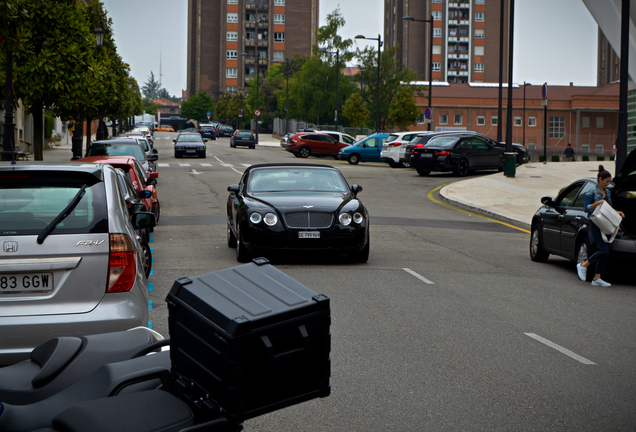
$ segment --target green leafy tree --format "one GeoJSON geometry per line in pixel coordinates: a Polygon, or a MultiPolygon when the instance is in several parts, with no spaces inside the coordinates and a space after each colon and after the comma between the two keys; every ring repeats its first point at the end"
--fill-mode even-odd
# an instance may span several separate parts
{"type": "Polygon", "coordinates": [[[153,115],[157,113],[158,109],[158,105],[151,102],[151,101],[145,99],[143,100],[142,101],[142,108],[145,113],[153,115]]]}
{"type": "Polygon", "coordinates": [[[142,87],[142,92],[144,96],[144,99],[149,100],[154,100],[160,97],[162,89],[159,82],[155,80],[154,74],[151,70],[151,74],[147,80],[142,87]]]}
{"type": "Polygon", "coordinates": [[[190,118],[199,121],[207,121],[207,112],[214,112],[215,106],[213,99],[203,91],[199,91],[196,95],[191,96],[188,100],[181,103],[181,116],[190,118]]]}
{"type": "MultiPolygon", "coordinates": [[[[326,17],[326,24],[320,27],[317,33],[317,45],[312,47],[312,52],[315,56],[319,50],[334,51],[339,50],[340,64],[344,65],[351,61],[354,57],[356,53],[352,50],[353,42],[351,39],[344,39],[337,33],[346,23],[338,5],[336,9],[326,17]]],[[[320,53],[321,58],[335,64],[336,60],[335,55],[326,53],[320,53]]]]}
{"type": "MultiPolygon", "coordinates": [[[[380,125],[379,130],[385,130],[393,124],[389,118],[389,110],[391,101],[403,83],[416,81],[417,77],[417,73],[409,68],[398,69],[395,57],[395,53],[399,46],[395,46],[381,52],[380,83],[379,114],[380,125]]],[[[377,77],[377,50],[373,47],[368,46],[363,50],[357,49],[358,67],[364,70],[363,77],[365,84],[364,104],[375,119],[376,103],[377,77]]]]}
{"type": "Polygon", "coordinates": [[[408,126],[416,123],[420,110],[417,106],[413,94],[413,90],[410,85],[402,85],[397,91],[390,103],[388,114],[389,121],[396,125],[399,131],[405,131],[408,126]]]}
{"type": "Polygon", "coordinates": [[[252,111],[248,103],[241,92],[234,94],[225,94],[220,97],[216,106],[218,119],[228,121],[236,128],[241,128],[243,123],[251,119],[252,118],[251,111],[252,111]],[[243,113],[241,117],[238,116],[241,111],[243,113]]]}
{"type": "Polygon", "coordinates": [[[353,126],[363,126],[368,119],[370,114],[368,109],[362,102],[362,98],[359,92],[353,92],[349,97],[346,102],[342,109],[344,117],[349,120],[350,124],[353,126]]]}

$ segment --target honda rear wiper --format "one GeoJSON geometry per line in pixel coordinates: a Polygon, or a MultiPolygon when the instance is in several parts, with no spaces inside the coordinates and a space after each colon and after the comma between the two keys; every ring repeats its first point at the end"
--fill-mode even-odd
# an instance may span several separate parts
{"type": "Polygon", "coordinates": [[[63,211],[50,223],[44,229],[38,236],[37,241],[38,244],[42,244],[46,238],[57,226],[61,222],[68,216],[69,216],[84,196],[87,185],[85,183],[63,211]]]}

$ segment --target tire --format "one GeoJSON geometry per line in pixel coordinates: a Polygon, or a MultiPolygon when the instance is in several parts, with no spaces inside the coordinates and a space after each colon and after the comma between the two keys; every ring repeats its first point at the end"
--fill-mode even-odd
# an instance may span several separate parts
{"type": "Polygon", "coordinates": [[[174,155],[175,159],[180,157],[177,153],[176,151],[174,155]]]}
{"type": "Polygon", "coordinates": [[[339,158],[336,154],[334,157],[333,155],[334,160],[339,160],[339,158]]]}
{"type": "MultiPolygon", "coordinates": [[[[587,260],[592,253],[591,248],[589,241],[584,234],[577,243],[575,254],[576,254],[576,263],[581,264],[587,260]]],[[[595,265],[591,264],[587,269],[587,275],[586,280],[591,281],[595,273],[595,265]]]]}
{"type": "Polygon", "coordinates": [[[293,153],[295,157],[299,158],[301,156],[297,153],[293,153]]]}
{"type": "Polygon", "coordinates": [[[349,156],[348,161],[349,164],[356,165],[360,162],[360,157],[358,154],[354,153],[349,156]]]}
{"type": "Polygon", "coordinates": [[[207,154],[205,153],[201,156],[199,157],[206,159],[207,158],[207,154]]]}
{"type": "Polygon", "coordinates": [[[304,146],[305,147],[301,147],[298,152],[299,157],[303,158],[307,158],[311,154],[311,150],[308,147],[304,146]]]}
{"type": "Polygon", "coordinates": [[[426,169],[421,169],[417,168],[416,170],[419,175],[422,176],[427,176],[429,175],[431,171],[426,169]]]}
{"type": "Polygon", "coordinates": [[[531,259],[536,262],[546,262],[548,259],[550,254],[543,249],[541,242],[541,238],[539,226],[537,223],[532,228],[529,251],[531,259]]]}
{"type": "Polygon", "coordinates": [[[255,145],[251,145],[253,146],[250,146],[250,149],[255,149],[255,145]]]}
{"type": "Polygon", "coordinates": [[[141,247],[140,252],[141,260],[144,271],[146,278],[149,278],[152,268],[152,253],[150,247],[148,243],[143,241],[139,243],[141,247]]]}
{"type": "Polygon", "coordinates": [[[352,255],[351,260],[352,262],[359,263],[365,263],[368,261],[370,249],[370,240],[371,239],[367,238],[367,243],[365,247],[360,251],[352,255]]]}
{"type": "Polygon", "coordinates": [[[250,261],[250,255],[242,241],[240,231],[238,231],[236,237],[236,253],[237,261],[241,263],[245,263],[250,261]]]}
{"type": "Polygon", "coordinates": [[[232,248],[236,248],[237,247],[237,243],[236,238],[232,230],[231,229],[229,218],[228,217],[227,226],[227,241],[228,247],[232,248]]]}
{"type": "Polygon", "coordinates": [[[157,203],[154,214],[155,214],[156,223],[158,224],[160,219],[161,213],[161,208],[159,200],[157,200],[157,203]]]}
{"type": "Polygon", "coordinates": [[[391,168],[399,168],[401,165],[392,161],[388,163],[391,168]]]}
{"type": "Polygon", "coordinates": [[[463,158],[458,161],[458,162],[454,172],[456,176],[463,177],[467,175],[469,173],[470,169],[468,161],[464,158],[463,158]]]}

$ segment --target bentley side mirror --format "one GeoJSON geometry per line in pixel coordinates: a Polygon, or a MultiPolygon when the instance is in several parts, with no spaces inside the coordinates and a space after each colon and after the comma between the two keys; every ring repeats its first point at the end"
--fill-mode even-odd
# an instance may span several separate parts
{"type": "Polygon", "coordinates": [[[233,193],[238,193],[239,189],[239,188],[238,184],[236,184],[228,186],[227,191],[233,193]]]}
{"type": "Polygon", "coordinates": [[[360,192],[363,190],[362,186],[356,185],[358,184],[354,184],[351,186],[351,190],[354,197],[358,195],[356,194],[360,192]]]}
{"type": "Polygon", "coordinates": [[[555,207],[555,204],[551,197],[546,196],[541,198],[541,203],[550,207],[555,207]]]}

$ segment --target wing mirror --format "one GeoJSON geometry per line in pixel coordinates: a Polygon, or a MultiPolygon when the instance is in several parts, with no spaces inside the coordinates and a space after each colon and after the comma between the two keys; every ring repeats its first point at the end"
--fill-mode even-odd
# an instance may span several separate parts
{"type": "Polygon", "coordinates": [[[153,148],[152,151],[153,154],[158,154],[158,150],[153,148]]]}
{"type": "Polygon", "coordinates": [[[148,199],[152,197],[152,194],[150,190],[144,190],[139,193],[138,195],[140,200],[141,199],[148,199]]]}
{"type": "Polygon", "coordinates": [[[132,213],[146,212],[146,207],[143,203],[137,202],[133,203],[132,202],[131,207],[132,213]]]}
{"type": "Polygon", "coordinates": [[[351,186],[351,190],[354,197],[358,195],[356,194],[360,192],[363,190],[362,186],[356,185],[358,184],[354,184],[351,186]]]}
{"type": "Polygon", "coordinates": [[[154,172],[150,173],[150,178],[151,178],[155,179],[159,177],[159,174],[157,172],[154,172]]]}
{"type": "Polygon", "coordinates": [[[156,154],[151,154],[147,156],[147,159],[150,161],[157,161],[158,159],[158,155],[156,154]]]}
{"type": "Polygon", "coordinates": [[[541,203],[550,207],[556,207],[556,205],[552,198],[547,196],[546,196],[541,198],[541,203]]]}
{"type": "Polygon", "coordinates": [[[239,192],[239,188],[238,184],[236,184],[228,186],[227,191],[233,193],[237,193],[239,192]]]}
{"type": "Polygon", "coordinates": [[[134,214],[131,218],[132,225],[136,229],[145,229],[152,228],[156,226],[156,219],[154,214],[149,212],[139,212],[134,214]]]}

